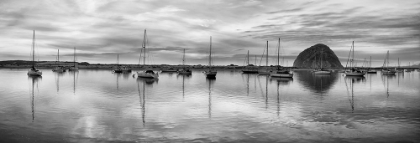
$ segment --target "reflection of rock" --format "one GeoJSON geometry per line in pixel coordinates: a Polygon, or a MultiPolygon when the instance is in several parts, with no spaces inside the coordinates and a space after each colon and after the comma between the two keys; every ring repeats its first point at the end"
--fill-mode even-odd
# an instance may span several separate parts
{"type": "Polygon", "coordinates": [[[327,46],[323,44],[317,44],[313,46],[310,46],[312,47],[306,49],[299,54],[294,62],[293,66],[295,67],[304,68],[317,68],[321,66],[321,58],[322,60],[322,67],[325,68],[343,68],[338,58],[332,50],[327,46]],[[321,57],[322,54],[322,59],[321,57]]]}
{"type": "Polygon", "coordinates": [[[335,73],[331,73],[331,75],[316,75],[309,71],[294,71],[294,72],[296,75],[298,81],[306,88],[314,92],[319,93],[328,92],[328,91],[336,82],[339,75],[335,73]]]}

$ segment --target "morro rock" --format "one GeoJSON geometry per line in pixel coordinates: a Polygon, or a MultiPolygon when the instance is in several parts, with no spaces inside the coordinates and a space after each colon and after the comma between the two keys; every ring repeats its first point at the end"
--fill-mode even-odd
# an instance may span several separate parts
{"type": "Polygon", "coordinates": [[[343,68],[338,58],[335,54],[327,45],[321,44],[317,44],[315,45],[310,47],[306,49],[299,54],[294,62],[293,66],[299,68],[320,68],[321,66],[321,61],[322,63],[322,68],[343,68]]]}

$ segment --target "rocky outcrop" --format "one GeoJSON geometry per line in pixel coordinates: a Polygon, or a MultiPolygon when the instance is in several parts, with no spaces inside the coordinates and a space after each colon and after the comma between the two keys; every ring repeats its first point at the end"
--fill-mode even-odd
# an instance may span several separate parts
{"type": "Polygon", "coordinates": [[[301,52],[297,57],[294,62],[293,66],[299,68],[320,68],[321,66],[321,61],[322,63],[322,67],[325,68],[343,68],[338,58],[335,54],[327,45],[321,44],[317,44],[315,45],[310,47],[301,52]]]}

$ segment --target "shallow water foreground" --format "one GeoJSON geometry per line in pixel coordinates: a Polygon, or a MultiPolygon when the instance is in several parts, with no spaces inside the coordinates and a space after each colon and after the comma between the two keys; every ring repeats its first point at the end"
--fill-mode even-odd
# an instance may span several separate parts
{"type": "Polygon", "coordinates": [[[243,74],[239,71],[219,71],[216,80],[209,80],[199,71],[194,71],[192,76],[182,76],[175,74],[160,73],[159,80],[140,79],[130,74],[115,74],[106,70],[83,70],[58,74],[44,69],[42,78],[34,78],[26,76],[26,69],[0,69],[0,142],[92,142],[123,141],[194,142],[400,142],[420,142],[420,72],[415,72],[400,74],[393,76],[383,76],[379,73],[367,75],[363,78],[349,78],[337,73],[327,76],[317,76],[307,71],[295,71],[293,79],[275,79],[254,74],[243,74]]]}

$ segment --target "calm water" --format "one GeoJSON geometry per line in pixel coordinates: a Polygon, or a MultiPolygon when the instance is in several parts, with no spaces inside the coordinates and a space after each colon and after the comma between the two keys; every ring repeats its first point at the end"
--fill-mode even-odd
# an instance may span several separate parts
{"type": "Polygon", "coordinates": [[[229,71],[219,71],[216,80],[207,80],[200,71],[195,71],[192,76],[186,77],[175,74],[160,74],[159,81],[138,79],[130,74],[115,74],[106,70],[83,70],[61,74],[54,73],[44,69],[42,78],[31,78],[26,75],[27,69],[0,69],[0,142],[96,142],[119,141],[200,142],[366,142],[420,142],[420,72],[414,72],[384,77],[380,73],[368,75],[363,78],[347,78],[339,73],[328,76],[315,76],[306,71],[296,71],[293,80],[269,78],[262,76],[229,71]]]}

